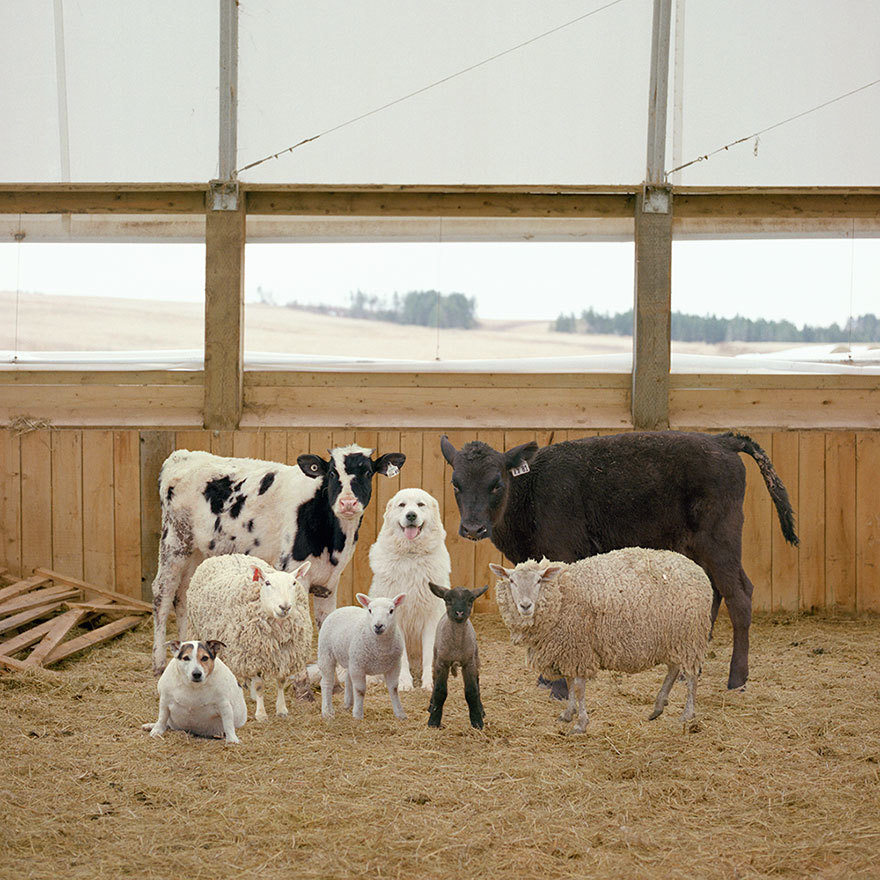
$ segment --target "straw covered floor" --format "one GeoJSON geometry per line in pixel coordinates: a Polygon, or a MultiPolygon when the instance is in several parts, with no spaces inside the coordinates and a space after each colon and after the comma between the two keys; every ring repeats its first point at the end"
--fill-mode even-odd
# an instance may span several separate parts
{"type": "Polygon", "coordinates": [[[333,877],[526,878],[610,877],[725,878],[780,877],[843,878],[880,877],[880,620],[814,616],[757,618],[752,631],[752,677],[745,693],[725,692],[731,633],[723,609],[697,693],[698,722],[686,731],[678,721],[686,688],[678,682],[665,714],[652,723],[647,721],[664,669],[632,676],[603,673],[587,688],[591,722],[585,735],[566,737],[555,717],[561,707],[534,686],[534,678],[497,616],[476,616],[483,661],[482,686],[488,724],[483,733],[469,729],[460,679],[452,679],[442,731],[427,730],[427,694],[419,690],[402,695],[409,720],[396,721],[383,688],[368,690],[365,721],[356,724],[340,707],[332,723],[321,722],[318,705],[292,702],[289,719],[276,719],[269,685],[267,724],[249,720],[236,747],[169,731],[160,741],[139,729],[142,722],[155,720],[158,700],[149,666],[149,622],[111,643],[61,664],[55,677],[43,671],[0,673],[0,877],[5,878],[333,877]]]}

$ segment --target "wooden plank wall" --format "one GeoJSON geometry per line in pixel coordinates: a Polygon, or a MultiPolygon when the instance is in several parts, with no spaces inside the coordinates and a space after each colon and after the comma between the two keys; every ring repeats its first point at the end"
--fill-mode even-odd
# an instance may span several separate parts
{"type": "MultiPolygon", "coordinates": [[[[456,584],[481,585],[489,581],[488,562],[503,560],[487,541],[476,545],[457,536],[458,513],[450,488],[450,469],[439,452],[440,429],[384,430],[310,429],[257,431],[41,429],[20,432],[10,428],[0,430],[0,567],[22,575],[41,565],[137,597],[149,595],[158,538],[158,500],[155,485],[156,463],[143,467],[153,448],[158,458],[174,448],[204,449],[218,454],[263,458],[292,464],[304,450],[324,455],[329,447],[355,442],[384,451],[398,450],[407,454],[407,463],[398,478],[376,478],[373,499],[364,518],[357,554],[342,580],[340,602],[351,602],[356,591],[367,591],[371,579],[367,553],[381,525],[386,501],[402,486],[421,486],[440,500],[456,584]]],[[[880,431],[748,431],[769,453],[794,502],[801,544],[797,550],[786,545],[756,465],[744,455],[748,475],[744,533],[744,565],[755,586],[754,603],[757,610],[791,611],[827,607],[843,612],[880,611],[880,495],[875,488],[880,466],[880,431]]],[[[456,447],[475,438],[504,449],[535,438],[540,444],[609,431],[545,430],[448,430],[456,447]]],[[[494,601],[490,590],[481,607],[490,608],[494,601]]]]}

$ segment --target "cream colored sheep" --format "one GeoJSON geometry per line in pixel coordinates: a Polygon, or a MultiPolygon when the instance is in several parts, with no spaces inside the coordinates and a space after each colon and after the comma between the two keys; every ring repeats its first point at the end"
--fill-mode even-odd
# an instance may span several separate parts
{"type": "Polygon", "coordinates": [[[658,718],[667,702],[668,694],[680,671],[687,678],[688,696],[681,720],[685,722],[694,716],[696,681],[708,644],[713,593],[708,576],[695,562],[673,551],[626,548],[567,564],[528,560],[509,570],[493,563],[489,567],[499,579],[496,589],[499,610],[514,643],[527,646],[529,664],[540,673],[552,677],[565,676],[569,686],[569,703],[559,720],[572,721],[576,710],[579,717],[572,733],[583,732],[589,720],[585,708],[585,683],[603,669],[634,673],[665,663],[669,671],[659,692],[650,719],[658,718]]]}
{"type": "Polygon", "coordinates": [[[256,703],[256,721],[267,721],[263,690],[263,677],[272,675],[277,681],[276,714],[283,717],[288,714],[284,691],[289,676],[303,676],[311,648],[313,631],[309,608],[307,587],[300,579],[305,577],[311,562],[307,560],[292,572],[278,571],[262,561],[242,553],[206,558],[194,572],[188,589],[189,627],[201,640],[216,639],[225,644],[224,660],[240,683],[249,682],[251,695],[256,703]]]}

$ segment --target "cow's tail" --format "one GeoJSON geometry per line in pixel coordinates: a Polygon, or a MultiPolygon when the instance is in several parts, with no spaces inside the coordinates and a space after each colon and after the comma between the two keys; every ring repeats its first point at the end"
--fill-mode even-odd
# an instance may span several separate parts
{"type": "Polygon", "coordinates": [[[725,448],[735,452],[749,454],[756,462],[772,500],[776,508],[783,534],[787,542],[796,546],[800,543],[795,530],[794,514],[786,488],[776,472],[766,452],[754,441],[746,435],[730,432],[715,436],[716,440],[725,448]]]}

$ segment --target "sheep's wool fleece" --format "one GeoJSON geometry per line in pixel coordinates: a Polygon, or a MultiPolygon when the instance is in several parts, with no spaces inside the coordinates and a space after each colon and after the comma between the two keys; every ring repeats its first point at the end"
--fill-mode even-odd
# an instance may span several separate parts
{"type": "Polygon", "coordinates": [[[262,561],[240,554],[208,558],[202,562],[193,574],[187,593],[188,620],[192,638],[218,639],[226,644],[220,655],[240,682],[259,675],[282,677],[301,672],[305,669],[311,649],[313,630],[306,587],[297,581],[293,591],[296,602],[285,619],[267,618],[261,606],[259,583],[253,581],[253,570],[256,563],[267,579],[277,576],[291,578],[290,574],[278,571],[262,561]]]}
{"type": "Polygon", "coordinates": [[[708,645],[712,597],[711,583],[702,568],[691,560],[673,551],[628,548],[591,557],[568,565],[529,560],[516,567],[538,569],[552,564],[564,567],[554,580],[541,583],[533,618],[523,618],[513,603],[509,580],[498,580],[497,600],[501,616],[510,631],[512,642],[527,645],[529,664],[543,675],[592,678],[599,668],[633,673],[661,664],[677,664],[687,676],[698,673],[708,645]]]}

